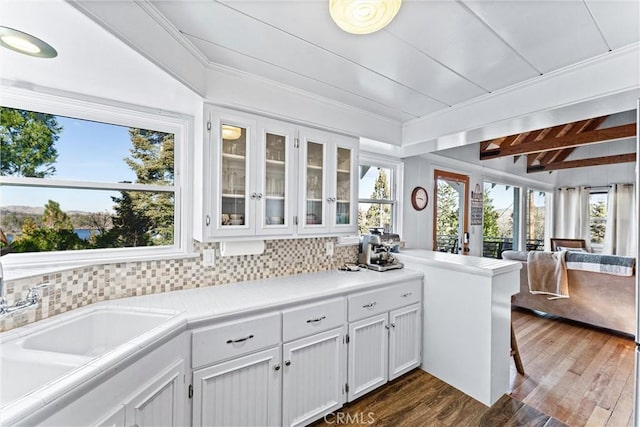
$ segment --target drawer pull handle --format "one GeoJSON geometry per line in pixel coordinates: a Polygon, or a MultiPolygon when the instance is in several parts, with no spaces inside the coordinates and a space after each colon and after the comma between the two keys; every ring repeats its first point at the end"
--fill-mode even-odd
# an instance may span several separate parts
{"type": "Polygon", "coordinates": [[[412,292],[407,292],[409,293],[402,294],[401,297],[406,298],[412,295],[412,292]]]}
{"type": "Polygon", "coordinates": [[[314,319],[310,319],[305,322],[309,323],[314,323],[319,322],[327,318],[325,317],[327,316],[322,316],[314,319]]]}
{"type": "Polygon", "coordinates": [[[239,339],[234,340],[230,339],[226,341],[227,344],[243,342],[248,340],[254,337],[254,335],[250,335],[239,339]]]}
{"type": "Polygon", "coordinates": [[[363,304],[363,308],[371,308],[375,306],[376,304],[376,302],[371,302],[371,303],[364,305],[363,304]]]}

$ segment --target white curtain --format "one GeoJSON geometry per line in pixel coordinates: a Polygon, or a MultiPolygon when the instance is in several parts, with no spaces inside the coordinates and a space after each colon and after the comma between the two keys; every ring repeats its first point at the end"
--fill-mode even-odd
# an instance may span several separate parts
{"type": "Polygon", "coordinates": [[[608,254],[627,256],[635,256],[637,248],[636,234],[637,220],[635,209],[635,192],[633,184],[615,184],[610,186],[608,193],[607,208],[607,217],[604,248],[603,253],[608,254]]]}
{"type": "Polygon", "coordinates": [[[588,245],[590,241],[589,222],[589,189],[584,187],[563,187],[558,189],[557,194],[557,202],[555,212],[555,223],[553,237],[560,238],[585,239],[588,245]]]}

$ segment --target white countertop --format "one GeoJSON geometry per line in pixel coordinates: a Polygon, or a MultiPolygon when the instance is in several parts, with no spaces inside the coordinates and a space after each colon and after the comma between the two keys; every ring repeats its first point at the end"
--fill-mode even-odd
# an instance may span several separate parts
{"type": "Polygon", "coordinates": [[[341,271],[337,270],[230,284],[105,301],[72,311],[0,334],[1,349],[9,351],[15,342],[54,324],[62,323],[87,311],[110,307],[152,310],[165,310],[175,313],[171,319],[162,325],[92,360],[88,363],[3,406],[0,415],[0,425],[9,424],[27,414],[32,413],[81,385],[85,386],[92,381],[101,381],[107,371],[121,361],[137,353],[141,356],[188,328],[198,327],[213,322],[261,311],[277,309],[292,304],[298,304],[332,296],[337,296],[410,280],[422,279],[423,273],[404,268],[383,272],[377,272],[363,269],[356,272],[341,271]]]}
{"type": "Polygon", "coordinates": [[[421,249],[403,249],[400,253],[394,254],[397,259],[411,267],[411,263],[415,263],[427,265],[440,268],[446,268],[483,276],[494,276],[521,269],[523,265],[518,261],[506,260],[466,255],[461,255],[442,252],[438,252],[421,249]]]}

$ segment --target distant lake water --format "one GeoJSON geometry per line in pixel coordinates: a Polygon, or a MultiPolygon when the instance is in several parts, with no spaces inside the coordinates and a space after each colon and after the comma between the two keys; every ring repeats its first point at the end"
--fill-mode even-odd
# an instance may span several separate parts
{"type": "MultiPolygon", "coordinates": [[[[81,239],[84,240],[89,240],[91,236],[92,232],[94,234],[99,234],[99,230],[92,229],[86,228],[76,228],[78,229],[74,229],[75,234],[81,239]]],[[[15,237],[13,233],[7,233],[7,238],[10,243],[14,240],[14,236],[15,237]]]]}

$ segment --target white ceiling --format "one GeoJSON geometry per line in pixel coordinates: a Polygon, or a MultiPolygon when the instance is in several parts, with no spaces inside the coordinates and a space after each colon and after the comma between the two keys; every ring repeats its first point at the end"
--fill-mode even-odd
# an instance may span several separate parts
{"type": "MultiPolygon", "coordinates": [[[[404,1],[400,12],[386,29],[369,35],[351,35],[340,30],[330,19],[327,1],[295,1],[197,0],[143,2],[146,10],[206,64],[219,64],[253,74],[402,122],[421,117],[506,88],[638,42],[640,38],[640,2],[633,0],[566,0],[544,1],[515,0],[437,1],[404,1]]],[[[112,8],[119,8],[120,1],[106,2],[112,8]]]]}
{"type": "Polygon", "coordinates": [[[386,29],[369,35],[353,35],[343,32],[330,19],[327,0],[0,0],[0,24],[30,32],[52,43],[61,54],[54,62],[37,61],[4,49],[0,50],[0,79],[6,84],[28,87],[42,86],[144,105],[165,105],[170,109],[191,102],[184,86],[166,83],[166,91],[156,95],[171,102],[146,101],[152,94],[139,90],[152,75],[159,81],[176,79],[208,102],[260,112],[362,137],[370,151],[381,150],[390,155],[404,157],[539,128],[632,109],[640,93],[640,3],[636,0],[405,0],[398,15],[386,29]]]}

